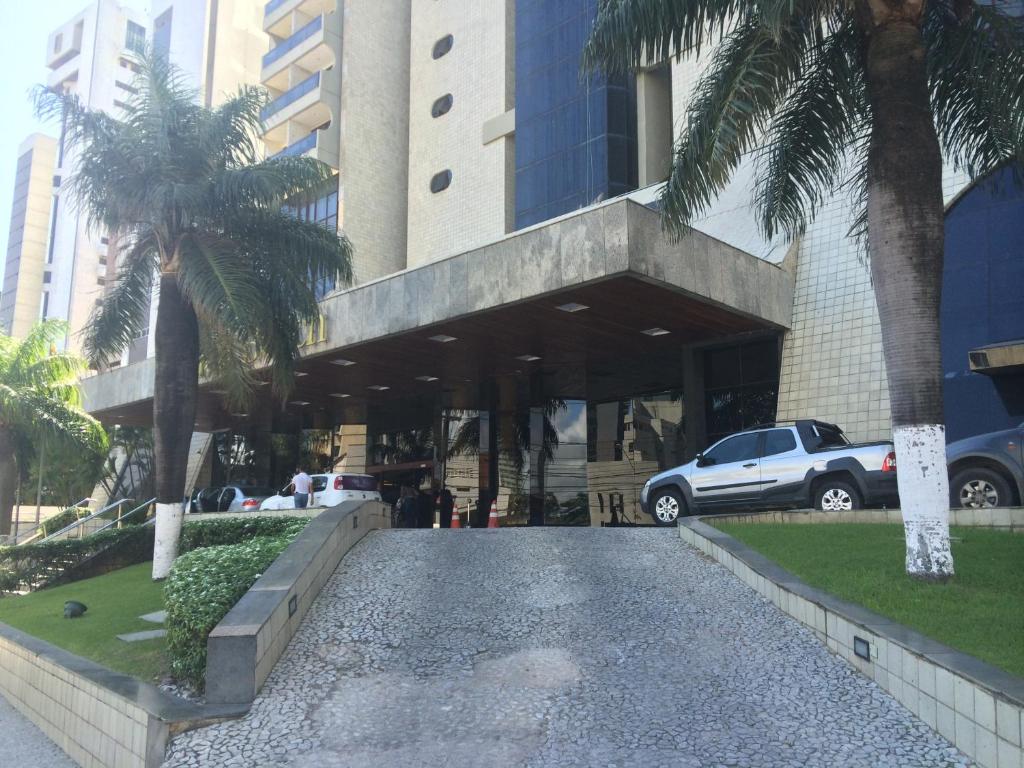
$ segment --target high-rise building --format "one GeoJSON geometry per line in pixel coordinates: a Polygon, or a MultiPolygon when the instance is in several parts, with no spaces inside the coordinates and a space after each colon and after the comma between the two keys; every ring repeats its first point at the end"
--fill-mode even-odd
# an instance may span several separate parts
{"type": "MultiPolygon", "coordinates": [[[[147,43],[147,22],[145,16],[122,6],[115,0],[97,0],[52,32],[47,42],[46,65],[50,71],[46,83],[49,88],[77,95],[84,106],[114,114],[133,91],[131,84],[137,67],[132,61],[133,56],[144,51],[147,43]]],[[[62,136],[58,140],[57,159],[53,180],[55,191],[48,255],[51,278],[48,289],[45,316],[67,320],[71,328],[65,345],[75,351],[80,347],[80,333],[103,292],[107,275],[108,234],[89,226],[85,212],[80,209],[62,184],[62,180],[74,172],[77,153],[66,147],[62,136]]]]}
{"type": "Polygon", "coordinates": [[[56,139],[42,134],[34,134],[24,141],[19,149],[14,186],[8,244],[0,302],[0,331],[15,337],[23,337],[35,322],[47,314],[52,273],[48,256],[49,233],[52,221],[51,210],[53,203],[53,176],[56,159],[56,139]]]}

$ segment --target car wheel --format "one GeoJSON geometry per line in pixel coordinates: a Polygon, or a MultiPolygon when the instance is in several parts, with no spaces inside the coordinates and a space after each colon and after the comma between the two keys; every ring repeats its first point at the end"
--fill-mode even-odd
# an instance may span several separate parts
{"type": "Polygon", "coordinates": [[[862,505],[858,491],[847,481],[839,480],[825,480],[817,486],[814,501],[814,508],[820,511],[846,511],[860,509],[862,505]]]}
{"type": "Polygon", "coordinates": [[[976,509],[1009,506],[1012,500],[1010,487],[1006,480],[994,471],[980,467],[966,469],[956,473],[950,485],[951,506],[976,509]]]}
{"type": "Polygon", "coordinates": [[[656,525],[663,526],[676,525],[679,516],[684,513],[685,505],[680,494],[672,488],[666,488],[655,491],[650,502],[651,515],[656,525]]]}

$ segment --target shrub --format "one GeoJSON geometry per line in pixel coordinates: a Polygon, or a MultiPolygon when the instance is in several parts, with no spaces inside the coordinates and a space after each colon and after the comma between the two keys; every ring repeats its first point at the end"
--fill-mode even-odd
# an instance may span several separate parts
{"type": "Polygon", "coordinates": [[[274,537],[285,536],[292,539],[308,524],[309,519],[304,517],[286,516],[288,517],[264,517],[232,518],[189,522],[183,528],[180,547],[182,553],[205,547],[235,544],[259,537],[274,537]]]}
{"type": "Polygon", "coordinates": [[[111,529],[79,539],[67,539],[0,548],[0,590],[10,591],[23,584],[33,587],[61,576],[63,572],[72,569],[88,558],[114,545],[118,547],[120,559],[125,565],[144,561],[152,557],[153,529],[134,526],[122,529],[111,529]]]}
{"type": "Polygon", "coordinates": [[[243,543],[199,548],[180,556],[175,562],[164,588],[168,652],[171,670],[177,678],[201,690],[204,685],[208,635],[212,630],[286,547],[302,528],[294,525],[285,535],[259,537],[243,543]]]}
{"type": "Polygon", "coordinates": [[[41,522],[39,530],[44,537],[61,530],[82,517],[89,514],[91,510],[74,507],[69,507],[60,512],[41,522]]]}

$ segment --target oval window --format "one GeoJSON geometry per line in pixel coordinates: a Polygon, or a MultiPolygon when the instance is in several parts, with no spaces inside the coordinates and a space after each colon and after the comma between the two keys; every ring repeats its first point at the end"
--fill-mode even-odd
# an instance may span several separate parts
{"type": "Polygon", "coordinates": [[[435,42],[432,51],[432,55],[433,59],[438,59],[444,56],[451,50],[453,43],[453,36],[449,34],[435,42]]]}
{"type": "Polygon", "coordinates": [[[453,102],[452,94],[449,93],[437,99],[433,104],[431,110],[432,117],[437,118],[445,114],[451,109],[453,102]]]}
{"type": "Polygon", "coordinates": [[[434,175],[430,182],[430,189],[432,193],[437,193],[447,188],[450,184],[452,177],[452,171],[447,169],[434,175]]]}

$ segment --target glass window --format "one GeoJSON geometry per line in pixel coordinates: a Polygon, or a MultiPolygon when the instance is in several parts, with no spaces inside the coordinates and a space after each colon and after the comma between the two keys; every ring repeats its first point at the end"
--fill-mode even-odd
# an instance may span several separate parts
{"type": "Polygon", "coordinates": [[[435,42],[432,51],[432,58],[436,60],[444,56],[451,50],[453,43],[453,36],[449,34],[435,42]]]}
{"type": "Polygon", "coordinates": [[[794,450],[796,447],[796,440],[791,430],[787,429],[779,429],[775,430],[770,430],[765,433],[765,441],[763,453],[765,457],[779,454],[794,450]]]}
{"type": "Polygon", "coordinates": [[[145,28],[134,22],[128,20],[127,25],[125,47],[129,50],[135,53],[141,54],[145,53],[146,35],[145,28]]]}
{"type": "Polygon", "coordinates": [[[311,486],[312,492],[321,492],[325,490],[327,486],[327,477],[323,475],[316,475],[311,478],[312,481],[311,486]]]}
{"type": "Polygon", "coordinates": [[[434,175],[430,182],[430,189],[432,193],[437,193],[447,188],[450,184],[452,177],[452,172],[449,170],[445,170],[434,175]]]}
{"type": "Polygon", "coordinates": [[[742,461],[757,459],[758,441],[759,434],[755,433],[749,433],[729,438],[717,445],[704,455],[704,463],[708,465],[720,465],[742,461]]]}
{"type": "Polygon", "coordinates": [[[451,109],[453,102],[453,96],[449,93],[439,98],[433,103],[431,111],[432,117],[436,118],[444,115],[451,109]]]}

